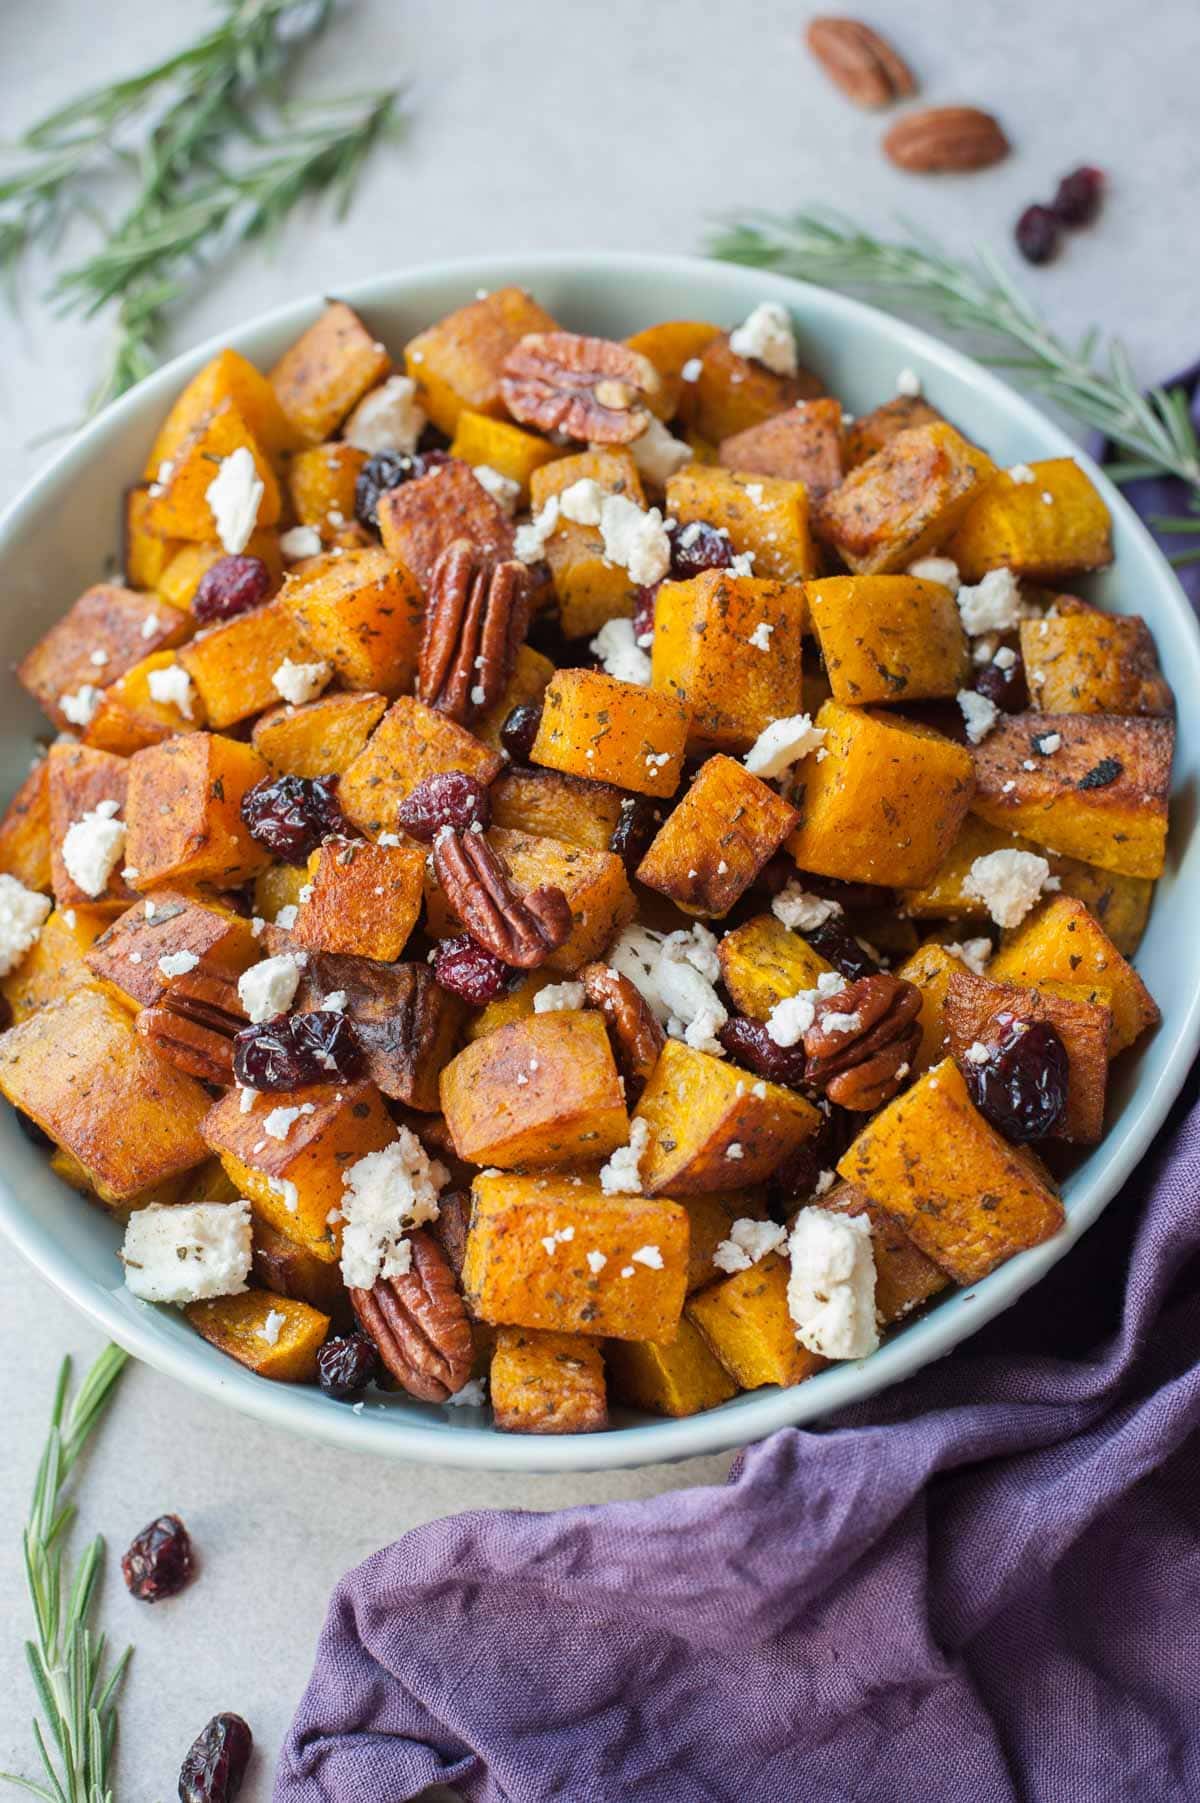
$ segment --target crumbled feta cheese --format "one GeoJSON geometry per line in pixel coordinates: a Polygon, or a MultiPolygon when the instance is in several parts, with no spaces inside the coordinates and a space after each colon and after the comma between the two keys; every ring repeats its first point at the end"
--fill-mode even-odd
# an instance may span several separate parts
{"type": "Polygon", "coordinates": [[[256,1025],[288,1010],[293,1000],[300,980],[301,967],[297,958],[291,953],[263,959],[242,973],[238,981],[238,994],[250,1022],[256,1025]]]}
{"type": "Polygon", "coordinates": [[[589,649],[599,658],[606,673],[615,679],[645,687],[649,685],[651,678],[651,659],[636,641],[633,623],[630,619],[614,618],[606,622],[590,643],[589,649]]]}
{"type": "Polygon", "coordinates": [[[400,1126],[395,1142],[358,1160],[342,1174],[346,1193],[342,1205],[344,1219],[341,1262],[342,1275],[348,1288],[370,1289],[379,1277],[402,1276],[411,1266],[411,1248],[405,1236],[408,1230],[437,1218],[438,1196],[450,1176],[443,1166],[429,1158],[419,1140],[409,1129],[400,1126]]]}
{"type": "Polygon", "coordinates": [[[132,1293],[145,1301],[178,1304],[245,1292],[251,1263],[251,1224],[249,1203],[239,1200],[234,1202],[161,1205],[154,1202],[130,1215],[120,1255],[125,1271],[125,1283],[132,1293]]]}
{"type": "Polygon", "coordinates": [[[922,393],[922,383],[919,374],[910,367],[904,367],[897,373],[895,388],[897,395],[913,398],[919,397],[922,393]]]}
{"type": "Polygon", "coordinates": [[[780,1046],[789,1047],[798,1044],[815,1021],[817,1002],[842,992],[846,987],[846,980],[838,971],[820,973],[816,988],[782,999],[772,1008],[766,1023],[768,1035],[780,1046]]]}
{"type": "Polygon", "coordinates": [[[548,1257],[555,1257],[559,1244],[570,1243],[575,1238],[575,1229],[573,1225],[569,1225],[554,1231],[550,1234],[543,1237],[541,1242],[548,1257]]]}
{"type": "Polygon", "coordinates": [[[312,1104],[301,1106],[278,1106],[268,1111],[261,1122],[264,1133],[269,1137],[282,1142],[286,1140],[291,1128],[304,1112],[313,1112],[312,1104]]]}
{"type": "Polygon", "coordinates": [[[939,584],[950,590],[952,594],[957,594],[961,585],[958,566],[952,559],[942,557],[931,556],[919,559],[910,564],[907,569],[907,574],[918,579],[939,584]]]}
{"type": "Polygon", "coordinates": [[[995,702],[976,690],[960,689],[956,698],[964,718],[967,738],[971,744],[979,744],[995,726],[999,717],[999,710],[995,702]]]}
{"type": "Polygon", "coordinates": [[[278,694],[286,701],[294,705],[301,705],[313,700],[321,694],[331,679],[332,671],[330,664],[324,660],[308,663],[298,663],[286,657],[272,674],[272,684],[278,694]]]}
{"type": "Polygon", "coordinates": [[[770,638],[775,626],[765,620],[757,623],[753,630],[748,636],[748,643],[753,647],[763,652],[769,652],[771,648],[770,638]]]}
{"type": "Polygon", "coordinates": [[[1048,861],[1037,854],[1007,847],[975,859],[963,880],[963,895],[984,901],[992,919],[1002,927],[1016,927],[1036,903],[1051,874],[1048,861]]]}
{"type": "Polygon", "coordinates": [[[680,372],[682,380],[692,384],[698,380],[702,370],[702,360],[698,357],[694,357],[687,360],[683,365],[680,372]]]}
{"type": "Polygon", "coordinates": [[[567,981],[557,984],[548,984],[534,995],[534,1013],[576,1010],[583,1007],[586,998],[583,984],[575,981],[567,981]]]}
{"type": "Polygon", "coordinates": [[[977,937],[961,943],[947,942],[943,949],[949,954],[958,958],[976,975],[983,975],[992,954],[992,943],[987,937],[977,937]]]}
{"type": "Polygon", "coordinates": [[[963,627],[970,637],[989,632],[1005,632],[1014,629],[1022,616],[1022,606],[1017,582],[1010,568],[999,568],[986,573],[978,585],[959,588],[957,600],[963,627]]]}
{"type": "MultiPolygon", "coordinates": [[[[819,1197],[829,1192],[833,1187],[836,1180],[836,1173],[831,1169],[820,1170],[813,1192],[815,1196],[819,1197]]],[[[897,1077],[907,1074],[907,1066],[903,1066],[897,1071],[897,1077]]]]}
{"type": "Polygon", "coordinates": [[[798,1339],[808,1350],[831,1359],[860,1359],[875,1350],[879,1343],[875,1306],[876,1275],[870,1221],[866,1215],[852,1216],[810,1206],[799,1210],[789,1241],[790,1274],[788,1286],[788,1308],[798,1339]]]}
{"type": "Polygon", "coordinates": [[[119,805],[116,800],[104,800],[68,828],[61,845],[61,856],[68,876],[88,897],[97,898],[103,894],[124,850],[127,826],[117,816],[119,805]]]}
{"type": "Polygon", "coordinates": [[[992,661],[996,667],[1004,671],[1010,670],[1015,666],[1017,659],[1017,653],[1012,647],[1002,646],[996,650],[992,661]]]}
{"type": "Polygon", "coordinates": [[[644,586],[652,585],[668,574],[670,562],[670,543],[659,508],[643,510],[625,496],[611,495],[605,498],[600,523],[605,557],[627,570],[632,582],[644,586]]]}
{"type": "Polygon", "coordinates": [[[294,926],[298,915],[298,904],[286,904],[276,912],[273,924],[289,932],[294,926]]]}
{"type": "Polygon", "coordinates": [[[93,685],[84,683],[78,690],[59,696],[59,708],[70,724],[84,728],[91,722],[102,700],[102,690],[93,685]]]}
{"type": "Polygon", "coordinates": [[[589,1250],[586,1255],[586,1263],[593,1274],[597,1274],[608,1264],[607,1255],[598,1250],[589,1250]]]}
{"type": "Polygon", "coordinates": [[[754,744],[745,756],[744,763],[749,772],[765,779],[779,777],[793,764],[801,760],[822,745],[827,731],[814,726],[808,713],[775,719],[760,732],[754,744]]]}
{"type": "Polygon", "coordinates": [[[1043,490],[1040,497],[1043,504],[1048,505],[1053,505],[1055,498],[1052,492],[1043,490]]]}
{"type": "Polygon", "coordinates": [[[257,472],[253,456],[247,447],[241,445],[220,462],[219,470],[206,488],[206,498],[215,522],[217,535],[225,551],[231,554],[241,553],[254,532],[265,487],[257,472]]]}
{"type": "Polygon", "coordinates": [[[271,1308],[262,1326],[259,1330],[259,1337],[271,1346],[275,1346],[278,1342],[281,1330],[286,1323],[286,1317],[283,1313],[271,1308]]]}
{"type": "Polygon", "coordinates": [[[151,613],[143,620],[140,630],[141,639],[148,641],[156,636],[160,628],[161,622],[157,613],[151,613]]]}
{"type": "Polygon", "coordinates": [[[805,891],[801,882],[791,878],[782,890],[771,901],[771,911],[782,924],[792,930],[804,933],[820,926],[829,919],[842,913],[841,904],[834,900],[817,896],[805,891]]]}
{"type": "Polygon", "coordinates": [[[688,444],[674,437],[660,420],[651,416],[649,423],[643,432],[627,446],[639,470],[656,488],[665,488],[669,478],[694,459],[694,453],[688,444]]]}
{"type": "Polygon", "coordinates": [[[633,1251],[630,1256],[632,1261],[651,1269],[661,1270],[665,1267],[660,1248],[655,1244],[647,1244],[633,1251]]]}
{"type": "Polygon", "coordinates": [[[1036,479],[1035,472],[1027,463],[1019,463],[1010,467],[1007,473],[1014,484],[1023,485],[1033,484],[1036,479]]]}
{"type": "Polygon", "coordinates": [[[343,990],[336,990],[326,995],[321,1002],[321,1007],[323,1011],[340,1013],[344,1012],[347,1004],[347,992],[343,990]]]}
{"type": "Polygon", "coordinates": [[[11,874],[0,874],[0,977],[6,976],[17,967],[36,943],[52,906],[49,898],[28,888],[11,874]]]}
{"type": "Polygon", "coordinates": [[[94,666],[98,668],[102,668],[107,665],[110,660],[108,652],[103,649],[94,649],[89,656],[89,662],[94,666]]]}
{"type": "Polygon", "coordinates": [[[988,1048],[981,1042],[976,1039],[966,1050],[964,1054],[967,1061],[979,1067],[989,1062],[990,1054],[988,1048]]]}
{"type": "Polygon", "coordinates": [[[779,1251],[787,1240],[787,1228],[770,1221],[762,1221],[749,1218],[738,1218],[732,1225],[729,1236],[718,1244],[713,1256],[713,1263],[716,1268],[727,1273],[733,1273],[750,1267],[772,1252],[779,1251]]]}
{"type": "Polygon", "coordinates": [[[552,495],[533,519],[517,528],[514,544],[514,557],[527,564],[536,564],[544,558],[547,543],[559,523],[560,503],[558,495],[552,495]]]}
{"type": "Polygon", "coordinates": [[[600,1170],[599,1177],[604,1194],[623,1194],[636,1195],[640,1193],[640,1163],[649,1140],[649,1125],[644,1119],[636,1116],[630,1122],[629,1142],[613,1151],[608,1160],[600,1170]]]}
{"type": "Polygon", "coordinates": [[[299,1196],[298,1187],[294,1181],[274,1176],[267,1176],[268,1189],[280,1196],[286,1209],[291,1213],[296,1213],[298,1206],[299,1196]]]}
{"type": "Polygon", "coordinates": [[[741,1142],[734,1141],[730,1143],[726,1149],[725,1155],[727,1159],[737,1162],[744,1160],[744,1148],[741,1142]]]}
{"type": "Polygon", "coordinates": [[[1048,757],[1060,750],[1063,742],[1060,734],[1055,732],[1040,734],[1035,734],[1031,741],[1032,749],[1044,757],[1048,757]]]}
{"type": "Polygon", "coordinates": [[[473,473],[476,479],[509,518],[515,513],[521,492],[521,486],[519,482],[486,464],[473,465],[473,473]]]}
{"type": "Polygon", "coordinates": [[[157,960],[157,969],[168,979],[187,974],[198,967],[201,961],[198,954],[185,949],[172,953],[165,954],[157,960]]]}
{"type": "Polygon", "coordinates": [[[322,549],[322,539],[319,531],[314,525],[298,525],[281,534],[280,549],[285,560],[291,562],[319,555],[322,549]]]}
{"type": "Polygon", "coordinates": [[[456,1392],[445,1398],[444,1406],[458,1406],[481,1407],[485,1405],[486,1397],[484,1378],[471,1378],[456,1392]]]}
{"type": "Polygon", "coordinates": [[[774,373],[783,376],[795,376],[798,368],[797,348],[792,323],[785,309],[778,302],[763,302],[753,309],[744,322],[730,334],[729,347],[735,354],[758,362],[774,373]]]}
{"type": "Polygon", "coordinates": [[[730,568],[732,574],[736,576],[753,576],[754,570],[755,553],[751,550],[734,554],[730,568]]]}
{"type": "Polygon", "coordinates": [[[189,674],[180,664],[174,663],[163,668],[150,671],[147,677],[147,689],[151,700],[161,704],[174,706],[185,719],[192,720],[194,716],[195,691],[189,674]]]}
{"type": "Polygon", "coordinates": [[[370,455],[389,450],[405,454],[415,452],[427,416],[417,401],[416,384],[408,376],[394,375],[367,394],[350,415],[343,428],[343,437],[348,443],[370,455]]]}

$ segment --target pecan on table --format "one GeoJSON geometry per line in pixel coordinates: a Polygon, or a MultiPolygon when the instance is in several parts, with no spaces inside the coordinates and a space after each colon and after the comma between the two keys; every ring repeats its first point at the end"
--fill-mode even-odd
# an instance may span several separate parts
{"type": "Polygon", "coordinates": [[[556,432],[585,443],[627,444],[640,435],[650,422],[647,400],[660,392],[660,375],[646,357],[614,341],[561,332],[525,335],[508,355],[503,366],[501,384],[503,399],[514,419],[547,433],[556,432]]]}
{"type": "Polygon", "coordinates": [[[469,1380],[474,1360],[474,1344],[465,1306],[446,1255],[430,1233],[421,1228],[408,1236],[412,1259],[410,1271],[398,1277],[379,1278],[371,1289],[350,1289],[350,1299],[360,1325],[376,1345],[385,1368],[408,1393],[424,1401],[443,1402],[469,1380]]]}
{"type": "Polygon", "coordinates": [[[233,977],[200,967],[171,979],[157,1004],[140,1010],[136,1023],[138,1031],[145,1037],[156,1054],[192,1075],[214,1085],[229,1086],[234,1080],[234,1037],[248,1022],[233,977]]]}
{"type": "Polygon", "coordinates": [[[894,165],[914,173],[969,172],[988,167],[1008,156],[1010,146],[1003,130],[994,116],[971,106],[946,106],[909,113],[896,122],[882,140],[885,154],[894,165]]]}
{"type": "Polygon", "coordinates": [[[524,565],[514,560],[497,560],[466,537],[453,540],[438,557],[430,576],[416,691],[418,699],[459,723],[468,724],[500,699],[509,681],[518,648],[525,637],[529,618],[529,573],[524,565]]]}
{"type": "Polygon", "coordinates": [[[808,1064],[805,1080],[835,1103],[853,1112],[870,1112],[897,1094],[906,1075],[912,1070],[920,1043],[920,991],[911,983],[883,972],[862,978],[816,1004],[816,1019],[803,1038],[808,1064]]]}
{"type": "Polygon", "coordinates": [[[916,81],[906,62],[881,35],[865,24],[853,18],[824,16],[811,20],[806,35],[809,50],[831,80],[850,101],[864,108],[877,108],[916,93],[916,81]]]}
{"type": "Polygon", "coordinates": [[[626,1083],[628,1102],[634,1102],[651,1075],[665,1042],[665,1034],[645,999],[631,980],[600,960],[587,965],[578,973],[588,1000],[603,1013],[618,1064],[626,1083]]]}
{"type": "Polygon", "coordinates": [[[519,897],[513,890],[503,864],[482,833],[444,828],[438,835],[432,852],[435,873],[453,913],[476,940],[505,963],[517,969],[534,969],[567,940],[572,928],[571,910],[564,893],[555,886],[541,885],[519,897]]]}

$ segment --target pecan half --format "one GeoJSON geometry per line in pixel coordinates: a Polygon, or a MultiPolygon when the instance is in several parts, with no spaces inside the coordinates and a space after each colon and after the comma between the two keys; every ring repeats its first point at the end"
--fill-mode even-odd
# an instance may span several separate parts
{"type": "Polygon", "coordinates": [[[851,17],[816,17],[807,28],[806,39],[809,50],[830,79],[851,102],[864,108],[876,108],[916,93],[917,83],[908,65],[884,38],[864,23],[851,17]]]}
{"type": "Polygon", "coordinates": [[[233,1038],[248,1021],[235,982],[228,974],[200,968],[172,978],[158,1003],[140,1011],[135,1024],[157,1055],[203,1081],[228,1087],[233,1081],[233,1038]]]}
{"type": "Polygon", "coordinates": [[[499,701],[509,681],[518,648],[524,638],[529,618],[529,577],[525,566],[514,560],[496,560],[467,537],[454,539],[438,557],[430,577],[416,692],[419,700],[465,725],[499,701]]]}
{"type": "Polygon", "coordinates": [[[630,979],[602,962],[595,962],[584,967],[578,974],[588,1000],[604,1014],[617,1062],[625,1079],[628,1102],[635,1101],[651,1075],[665,1042],[665,1034],[645,999],[630,979]]]}
{"type": "Polygon", "coordinates": [[[447,1191],[440,1196],[438,1216],[430,1225],[430,1231],[439,1244],[456,1278],[460,1278],[465,1260],[471,1213],[471,1199],[469,1193],[461,1191],[447,1191]]]}
{"type": "Polygon", "coordinates": [[[527,970],[539,965],[570,936],[573,918],[566,897],[559,888],[543,884],[519,897],[513,890],[504,866],[481,832],[459,832],[448,828],[439,833],[433,849],[434,870],[452,911],[477,941],[510,966],[527,970]]]}
{"type": "Polygon", "coordinates": [[[429,1233],[420,1229],[408,1236],[413,1256],[410,1270],[400,1277],[380,1278],[370,1290],[350,1289],[350,1299],[361,1327],[375,1343],[385,1368],[408,1393],[424,1401],[443,1402],[468,1382],[474,1360],[474,1344],[463,1300],[445,1253],[429,1233]]]}
{"type": "Polygon", "coordinates": [[[628,443],[641,434],[649,423],[648,399],[658,394],[661,384],[657,371],[647,358],[617,342],[564,332],[525,335],[505,359],[501,381],[502,396],[513,418],[545,432],[560,432],[573,439],[596,443],[628,443]]]}
{"type": "Polygon", "coordinates": [[[834,1102],[853,1112],[870,1112],[894,1096],[914,1063],[921,1039],[920,1014],[921,994],[914,984],[883,972],[862,978],[816,1004],[814,1023],[803,1037],[808,1062],[806,1081],[834,1102]]]}
{"type": "Polygon", "coordinates": [[[927,173],[976,171],[1001,161],[1011,148],[999,122],[991,115],[973,107],[941,107],[909,113],[892,126],[883,139],[883,151],[895,165],[910,172],[927,173]]]}

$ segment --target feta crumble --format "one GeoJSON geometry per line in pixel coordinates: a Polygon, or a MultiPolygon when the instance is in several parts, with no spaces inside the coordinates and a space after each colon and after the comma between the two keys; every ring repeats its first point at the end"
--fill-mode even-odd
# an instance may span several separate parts
{"type": "Polygon", "coordinates": [[[343,428],[343,437],[348,443],[370,455],[389,450],[405,454],[414,453],[427,416],[417,401],[416,383],[405,375],[394,375],[366,395],[350,415],[343,428]]]}
{"type": "Polygon", "coordinates": [[[799,1210],[789,1239],[790,1274],[788,1286],[788,1308],[799,1342],[814,1353],[833,1359],[857,1359],[872,1353],[879,1343],[875,1306],[876,1275],[870,1223],[866,1215],[852,1216],[810,1206],[799,1210]]]}
{"type": "Polygon", "coordinates": [[[984,975],[992,953],[992,942],[988,938],[980,936],[964,942],[948,942],[942,947],[947,953],[960,959],[963,964],[976,975],[984,975]]]}
{"type": "Polygon", "coordinates": [[[967,738],[971,744],[980,744],[995,726],[999,717],[999,710],[995,702],[977,691],[961,689],[956,698],[964,718],[967,738]]]}
{"type": "Polygon", "coordinates": [[[976,1040],[966,1049],[964,1056],[967,1061],[979,1067],[989,1062],[990,1054],[988,1048],[981,1042],[976,1040]]]}
{"type": "Polygon", "coordinates": [[[636,1116],[630,1121],[629,1142],[615,1150],[600,1171],[599,1178],[603,1192],[608,1195],[623,1194],[636,1195],[640,1193],[640,1164],[649,1140],[649,1125],[644,1119],[636,1116]]]}
{"type": "Polygon", "coordinates": [[[916,398],[922,395],[922,383],[919,374],[910,367],[906,366],[899,371],[896,378],[895,388],[897,395],[912,398],[916,398]]]}
{"type": "Polygon", "coordinates": [[[91,722],[102,700],[102,690],[94,685],[85,683],[75,692],[63,694],[59,698],[59,708],[70,724],[80,727],[85,727],[91,722]]]}
{"type": "Polygon", "coordinates": [[[559,523],[560,508],[559,497],[553,494],[534,518],[517,528],[514,541],[514,557],[527,564],[536,564],[544,558],[547,543],[559,523]]]}
{"type": "Polygon", "coordinates": [[[286,1011],[291,1005],[300,981],[301,967],[294,954],[281,954],[261,961],[243,972],[238,981],[238,994],[250,1022],[258,1024],[286,1011]]]}
{"type": "Polygon", "coordinates": [[[285,560],[291,562],[319,555],[322,549],[322,539],[319,531],[314,525],[298,525],[281,534],[280,549],[285,560]]]}
{"type": "Polygon", "coordinates": [[[964,895],[983,901],[992,919],[1002,927],[1015,927],[1028,914],[1052,879],[1048,860],[1035,853],[1007,847],[975,859],[963,880],[964,895]]]}
{"type": "Polygon", "coordinates": [[[181,665],[174,663],[163,668],[150,671],[147,677],[147,688],[150,699],[160,704],[174,706],[185,719],[194,720],[195,691],[189,674],[181,665]]]}
{"type": "Polygon", "coordinates": [[[661,1270],[665,1267],[660,1248],[655,1244],[647,1244],[633,1251],[630,1256],[632,1261],[654,1270],[661,1270]]]}
{"type": "Polygon", "coordinates": [[[217,535],[225,551],[231,554],[242,553],[254,531],[265,487],[257,472],[253,456],[248,448],[241,446],[221,460],[217,473],[206,488],[206,498],[214,519],[217,535]]]}
{"type": "Polygon", "coordinates": [[[702,360],[698,357],[692,357],[683,364],[680,372],[682,380],[692,384],[698,380],[702,371],[702,360]]]}
{"type": "Polygon", "coordinates": [[[775,628],[773,624],[764,620],[757,623],[753,630],[748,636],[748,643],[753,647],[763,652],[769,652],[771,648],[770,637],[775,628]]]}
{"type": "Polygon", "coordinates": [[[907,567],[907,574],[920,580],[937,583],[949,589],[951,593],[957,595],[962,584],[957,564],[949,558],[931,556],[916,560],[907,567]]]}
{"type": "Polygon", "coordinates": [[[545,1013],[580,1009],[584,1006],[585,992],[583,984],[575,981],[564,981],[563,983],[546,985],[534,997],[534,1013],[545,1013]]]}
{"type": "Polygon", "coordinates": [[[771,911],[784,926],[792,930],[804,933],[820,926],[833,917],[843,913],[841,905],[834,900],[820,897],[805,891],[800,880],[791,879],[771,901],[771,911]]]}
{"type": "Polygon", "coordinates": [[[17,967],[37,942],[43,925],[51,910],[51,903],[48,897],[29,889],[10,873],[0,874],[0,977],[6,976],[17,967]]]}
{"type": "Polygon", "coordinates": [[[165,954],[157,960],[157,969],[168,979],[187,974],[198,967],[201,961],[198,954],[185,949],[172,953],[165,954]]]}
{"type": "Polygon", "coordinates": [[[586,1261],[591,1272],[595,1275],[605,1268],[608,1262],[607,1255],[597,1249],[587,1251],[586,1261]]]}
{"type": "Polygon", "coordinates": [[[734,1273],[748,1268],[769,1254],[781,1250],[788,1238],[786,1228],[771,1221],[763,1221],[744,1217],[734,1221],[728,1237],[719,1243],[713,1255],[713,1265],[725,1273],[734,1273]]]}
{"type": "Polygon", "coordinates": [[[633,623],[630,619],[615,618],[605,622],[588,647],[599,659],[606,673],[613,678],[643,687],[649,686],[651,678],[651,659],[637,643],[633,623]]]}
{"type": "Polygon", "coordinates": [[[643,432],[628,445],[638,470],[657,488],[665,488],[669,478],[693,460],[693,451],[687,443],[674,437],[660,419],[651,416],[649,423],[643,432]]]}
{"type": "Polygon", "coordinates": [[[395,1142],[356,1161],[344,1172],[343,1227],[341,1271],[348,1288],[370,1289],[378,1278],[404,1275],[411,1267],[411,1247],[405,1235],[410,1230],[436,1218],[439,1209],[438,1196],[450,1176],[444,1167],[428,1157],[418,1138],[402,1125],[395,1142]]]}
{"type": "Polygon", "coordinates": [[[515,512],[521,493],[521,486],[519,482],[486,464],[473,465],[473,473],[476,479],[506,515],[511,518],[515,512]]]}
{"type": "Polygon", "coordinates": [[[331,680],[332,672],[330,664],[324,660],[308,663],[298,663],[285,658],[272,674],[272,684],[276,691],[285,701],[298,706],[313,700],[321,694],[331,680]]]}
{"type": "Polygon", "coordinates": [[[584,478],[572,484],[557,498],[562,517],[577,523],[599,527],[602,536],[604,556],[611,562],[626,569],[634,583],[647,587],[667,576],[670,564],[670,543],[660,509],[644,510],[625,496],[607,493],[592,479],[584,478]]]}
{"type": "Polygon", "coordinates": [[[782,999],[773,1007],[766,1022],[767,1033],[781,1048],[797,1045],[814,1023],[817,1003],[842,992],[846,987],[846,980],[838,971],[820,972],[816,988],[782,999]]]}
{"type": "Polygon", "coordinates": [[[741,325],[730,334],[729,347],[735,354],[758,362],[774,373],[783,376],[795,376],[798,368],[797,350],[792,322],[785,309],[778,302],[763,302],[754,308],[741,325]]]}
{"type": "Polygon", "coordinates": [[[1010,467],[1007,473],[1014,484],[1021,485],[1033,484],[1036,480],[1036,475],[1032,468],[1026,463],[1019,463],[1010,467]]]}
{"type": "Polygon", "coordinates": [[[986,573],[978,585],[959,588],[957,600],[963,626],[968,635],[974,637],[985,633],[1011,631],[1017,626],[1023,612],[1017,580],[1009,568],[999,568],[986,573]]]}
{"type": "Polygon", "coordinates": [[[746,770],[764,779],[779,777],[791,766],[822,746],[827,730],[815,726],[807,713],[776,719],[763,729],[744,759],[746,770]]]}
{"type": "Polygon", "coordinates": [[[61,845],[62,860],[68,876],[83,892],[94,899],[102,896],[123,853],[126,836],[126,824],[117,818],[119,803],[115,800],[105,799],[68,828],[61,845]]]}
{"type": "Polygon", "coordinates": [[[678,930],[666,936],[637,925],[625,929],[608,951],[608,964],[632,981],[670,1036],[720,1057],[724,1051],[715,1035],[729,1017],[714,988],[721,975],[715,936],[698,922],[689,930],[678,930]]]}
{"type": "Polygon", "coordinates": [[[471,1378],[456,1392],[445,1398],[444,1406],[458,1406],[481,1407],[485,1405],[486,1395],[484,1378],[471,1378]]]}
{"type": "Polygon", "coordinates": [[[125,1283],[132,1293],[144,1301],[179,1304],[245,1292],[251,1263],[251,1223],[249,1203],[239,1200],[234,1202],[163,1205],[154,1202],[130,1215],[120,1255],[125,1271],[125,1283]]]}
{"type": "Polygon", "coordinates": [[[272,1346],[277,1345],[281,1330],[286,1323],[286,1317],[283,1313],[272,1308],[268,1312],[267,1316],[262,1326],[259,1330],[259,1337],[268,1344],[272,1346]]]}

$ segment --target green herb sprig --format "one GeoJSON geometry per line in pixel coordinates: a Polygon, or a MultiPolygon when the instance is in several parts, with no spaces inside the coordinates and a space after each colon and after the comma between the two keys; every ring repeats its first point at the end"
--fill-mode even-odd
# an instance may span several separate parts
{"type": "Polygon", "coordinates": [[[70,1403],[71,1360],[64,1359],[55,1390],[50,1425],[38,1469],[23,1540],[27,1584],[34,1615],[36,1639],[26,1642],[27,1658],[42,1716],[33,1720],[33,1735],[47,1782],[43,1783],[1,1771],[0,1778],[49,1803],[113,1803],[107,1779],[117,1722],[116,1695],[132,1649],[110,1661],[105,1634],[92,1632],[91,1614],[102,1563],[103,1541],[99,1536],[90,1542],[72,1571],[64,1548],[76,1512],[74,1504],[63,1500],[63,1491],[82,1452],[99,1422],[129,1357],[123,1350],[110,1344],[96,1359],[70,1403]]]}

